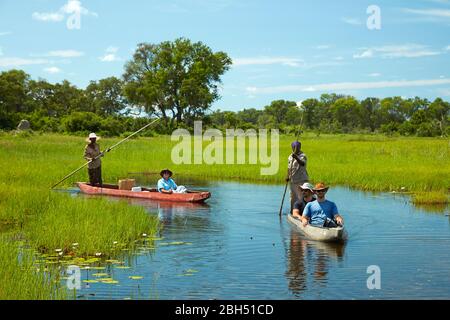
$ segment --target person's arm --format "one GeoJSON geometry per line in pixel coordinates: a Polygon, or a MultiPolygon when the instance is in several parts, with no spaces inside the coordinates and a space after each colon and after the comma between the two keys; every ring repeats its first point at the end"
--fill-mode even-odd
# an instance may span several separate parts
{"type": "Polygon", "coordinates": [[[333,210],[333,215],[334,219],[338,224],[343,226],[344,222],[344,221],[341,215],[338,212],[337,207],[334,203],[333,210]]]}
{"type": "Polygon", "coordinates": [[[171,178],[170,179],[171,183],[171,187],[173,190],[177,190],[178,187],[174,180],[171,178]]]}
{"type": "Polygon", "coordinates": [[[171,189],[167,190],[165,190],[164,185],[162,179],[161,179],[158,181],[157,188],[159,192],[169,194],[173,193],[173,191],[171,189]]]}
{"type": "Polygon", "coordinates": [[[92,159],[92,155],[90,151],[90,149],[87,145],[85,148],[84,157],[84,159],[87,161],[91,161],[92,159]]]}
{"type": "Polygon", "coordinates": [[[302,222],[303,226],[305,226],[309,223],[310,219],[310,203],[307,203],[303,211],[303,213],[301,217],[302,222]]]}
{"type": "Polygon", "coordinates": [[[306,158],[303,156],[299,157],[298,155],[294,154],[292,154],[293,158],[298,162],[300,166],[305,166],[306,162],[306,158]]]}
{"type": "Polygon", "coordinates": [[[172,194],[173,193],[172,189],[166,190],[163,188],[161,188],[160,191],[162,193],[168,194],[172,194]]]}

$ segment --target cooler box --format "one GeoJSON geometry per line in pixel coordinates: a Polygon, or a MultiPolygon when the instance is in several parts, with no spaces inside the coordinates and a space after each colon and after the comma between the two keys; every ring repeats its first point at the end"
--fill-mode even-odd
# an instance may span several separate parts
{"type": "Polygon", "coordinates": [[[119,180],[118,186],[119,184],[119,190],[132,190],[132,187],[133,189],[135,183],[135,179],[121,179],[123,180],[119,180]]]}

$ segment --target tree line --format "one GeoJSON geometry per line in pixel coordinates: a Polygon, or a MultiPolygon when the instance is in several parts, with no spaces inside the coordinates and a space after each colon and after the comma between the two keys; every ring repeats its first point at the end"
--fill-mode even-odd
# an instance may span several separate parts
{"type": "Polygon", "coordinates": [[[33,130],[48,132],[84,133],[94,131],[107,136],[123,135],[136,130],[149,120],[144,117],[158,117],[162,120],[148,134],[160,133],[167,134],[178,127],[192,129],[194,120],[202,120],[204,125],[221,129],[232,128],[277,128],[287,134],[301,129],[314,131],[318,133],[376,133],[425,136],[445,136],[449,134],[449,120],[450,104],[440,98],[431,101],[417,97],[413,98],[391,97],[381,99],[370,97],[360,101],[353,96],[334,94],[323,94],[318,98],[305,99],[300,103],[278,99],[260,109],[247,108],[237,112],[216,110],[211,110],[212,103],[220,98],[218,89],[221,82],[221,76],[230,68],[232,61],[225,52],[214,52],[201,42],[193,43],[183,37],[172,42],[166,41],[158,44],[142,43],[138,45],[132,58],[125,65],[125,71],[121,78],[111,77],[92,82],[83,90],[66,80],[52,84],[43,79],[34,80],[22,70],[11,70],[0,73],[0,130],[14,130],[21,119],[29,120],[33,130]]]}

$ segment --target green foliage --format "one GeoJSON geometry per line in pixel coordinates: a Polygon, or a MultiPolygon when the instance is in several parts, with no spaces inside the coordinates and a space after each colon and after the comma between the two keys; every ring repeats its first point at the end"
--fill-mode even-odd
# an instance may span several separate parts
{"type": "Polygon", "coordinates": [[[164,120],[169,120],[168,124],[171,129],[175,121],[180,123],[184,120],[191,121],[198,116],[202,116],[212,103],[219,98],[218,86],[221,82],[220,76],[229,69],[232,60],[223,52],[214,52],[201,42],[192,43],[189,39],[179,38],[173,42],[167,41],[158,44],[140,43],[134,54],[133,59],[126,64],[124,77],[125,81],[124,92],[128,100],[133,104],[144,107],[147,113],[161,115],[164,120]]]}
{"type": "Polygon", "coordinates": [[[102,119],[101,117],[94,113],[88,112],[75,112],[67,116],[62,119],[62,124],[65,131],[70,132],[84,131],[91,132],[99,131],[101,129],[102,119]]]}

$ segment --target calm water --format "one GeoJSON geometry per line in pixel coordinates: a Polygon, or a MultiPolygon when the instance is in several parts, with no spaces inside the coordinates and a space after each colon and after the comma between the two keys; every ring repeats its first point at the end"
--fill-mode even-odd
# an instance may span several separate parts
{"type": "MultiPolygon", "coordinates": [[[[215,182],[206,187],[213,193],[206,205],[180,204],[159,204],[146,201],[129,201],[136,205],[142,205],[148,208],[149,214],[157,214],[164,226],[159,244],[155,250],[142,252],[131,256],[127,262],[131,269],[106,269],[119,284],[92,283],[78,292],[80,299],[314,299],[364,299],[368,298],[385,299],[450,299],[450,221],[446,210],[442,212],[418,209],[409,204],[407,197],[359,192],[340,187],[331,188],[327,195],[329,199],[335,201],[345,220],[349,236],[349,241],[341,246],[305,240],[295,228],[287,222],[285,214],[281,219],[277,216],[284,186],[215,182]],[[369,290],[366,284],[368,276],[367,267],[371,265],[378,265],[381,270],[381,290],[369,290]],[[143,276],[142,280],[131,280],[128,276],[143,276]]],[[[82,270],[83,279],[92,279],[92,271],[82,270]]],[[[178,181],[189,186],[196,185],[191,181],[178,181]]],[[[200,189],[206,184],[198,184],[195,188],[200,189]]],[[[285,212],[289,204],[285,201],[285,212]]]]}

